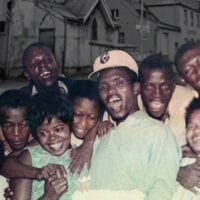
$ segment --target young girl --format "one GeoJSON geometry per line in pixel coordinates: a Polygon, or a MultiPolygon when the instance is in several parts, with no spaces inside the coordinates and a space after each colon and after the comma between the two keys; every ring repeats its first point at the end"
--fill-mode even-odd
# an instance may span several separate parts
{"type": "MultiPolygon", "coordinates": [[[[200,159],[200,99],[194,99],[191,103],[187,109],[186,120],[186,137],[188,144],[192,150],[193,152],[193,157],[184,157],[182,160],[181,167],[182,167],[196,163],[199,163],[200,159]]],[[[188,190],[180,185],[179,185],[176,192],[174,196],[174,200],[193,200],[200,199],[199,190],[199,189],[195,187],[190,189],[191,191],[188,190]]]]}
{"type": "Polygon", "coordinates": [[[69,101],[66,96],[56,95],[52,96],[51,98],[47,98],[47,96],[38,95],[32,98],[32,105],[27,114],[27,121],[30,127],[31,132],[38,141],[40,145],[34,147],[30,147],[23,151],[18,158],[21,161],[26,164],[32,166],[42,169],[41,178],[45,178],[45,188],[43,181],[34,180],[32,185],[32,180],[28,179],[17,179],[13,189],[15,199],[21,199],[19,200],[28,199],[45,199],[50,198],[51,200],[56,199],[70,199],[72,193],[76,190],[77,184],[77,176],[75,175],[68,176],[68,181],[66,178],[66,169],[70,163],[71,135],[69,125],[71,110],[71,106],[69,101]],[[58,164],[63,166],[54,165],[50,165],[46,167],[44,167],[51,163],[58,164]]]}

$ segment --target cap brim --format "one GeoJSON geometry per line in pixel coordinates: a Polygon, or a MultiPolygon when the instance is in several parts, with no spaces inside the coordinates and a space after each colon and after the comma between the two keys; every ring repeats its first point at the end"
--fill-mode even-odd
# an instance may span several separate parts
{"type": "Polygon", "coordinates": [[[92,80],[93,81],[98,81],[99,77],[99,72],[105,69],[107,69],[119,67],[123,67],[129,69],[129,70],[135,72],[133,73],[137,73],[135,71],[127,66],[120,66],[114,65],[116,66],[109,66],[102,69],[96,70],[98,71],[93,72],[88,75],[88,79],[92,80]]]}
{"type": "Polygon", "coordinates": [[[97,72],[93,72],[88,75],[88,79],[89,79],[93,81],[98,81],[99,75],[99,71],[95,71],[97,72]]]}

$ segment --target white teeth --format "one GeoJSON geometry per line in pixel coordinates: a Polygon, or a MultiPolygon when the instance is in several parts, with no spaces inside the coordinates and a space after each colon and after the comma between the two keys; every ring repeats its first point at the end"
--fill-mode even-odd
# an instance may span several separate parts
{"type": "Polygon", "coordinates": [[[51,73],[48,71],[44,71],[46,72],[42,72],[40,75],[41,77],[49,75],[51,73]]]}
{"type": "Polygon", "coordinates": [[[114,101],[110,103],[111,108],[116,111],[120,111],[121,107],[121,101],[117,100],[118,101],[114,101]]]}
{"type": "Polygon", "coordinates": [[[194,142],[200,140],[200,137],[194,137],[193,140],[194,142]]]}
{"type": "Polygon", "coordinates": [[[158,108],[162,106],[162,103],[160,102],[154,101],[151,103],[153,107],[157,107],[158,108]]]}
{"type": "Polygon", "coordinates": [[[59,143],[49,144],[49,147],[55,150],[59,150],[61,148],[62,144],[62,142],[57,142],[59,143]]]}
{"type": "Polygon", "coordinates": [[[117,97],[113,97],[109,99],[109,103],[113,103],[113,102],[121,100],[117,97]]]}

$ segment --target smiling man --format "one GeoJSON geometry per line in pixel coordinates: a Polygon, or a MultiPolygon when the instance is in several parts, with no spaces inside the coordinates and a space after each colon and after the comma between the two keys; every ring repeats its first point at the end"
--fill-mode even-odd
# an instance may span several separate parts
{"type": "Polygon", "coordinates": [[[118,199],[132,199],[136,193],[135,190],[142,192],[145,196],[145,199],[161,199],[170,200],[176,183],[176,174],[178,170],[180,157],[179,151],[172,133],[169,128],[158,121],[151,118],[143,111],[139,111],[137,97],[140,91],[140,85],[137,78],[138,71],[138,67],[135,61],[129,54],[124,51],[118,50],[113,50],[105,53],[96,58],[93,67],[94,71],[90,76],[91,79],[96,79],[98,82],[100,97],[112,119],[116,122],[117,126],[111,129],[101,141],[93,155],[90,174],[91,176],[91,189],[97,193],[96,197],[103,195],[105,190],[118,197],[118,199]],[[120,198],[121,191],[126,191],[126,198],[120,198]]]}
{"type": "Polygon", "coordinates": [[[180,46],[176,53],[175,58],[175,64],[176,68],[179,73],[181,77],[183,82],[186,84],[188,84],[193,88],[200,94],[200,41],[190,41],[180,46]]]}
{"type": "Polygon", "coordinates": [[[187,87],[176,85],[175,81],[175,77],[172,66],[168,59],[161,54],[157,54],[146,57],[142,62],[139,69],[139,77],[141,85],[141,94],[142,102],[140,99],[140,109],[145,109],[150,116],[167,124],[171,127],[179,145],[182,146],[186,144],[185,129],[185,122],[184,118],[187,107],[191,101],[197,94],[195,91],[187,87]],[[143,102],[144,108],[142,105],[143,102]]]}
{"type": "Polygon", "coordinates": [[[164,119],[168,113],[167,112],[167,108],[175,88],[174,74],[171,65],[168,61],[166,61],[162,55],[158,54],[159,55],[155,55],[147,57],[141,64],[139,70],[139,75],[141,86],[141,91],[142,99],[148,113],[149,114],[153,117],[159,120],[164,120],[164,119]]]}
{"type": "Polygon", "coordinates": [[[58,77],[58,66],[54,56],[51,51],[45,44],[41,43],[33,43],[26,48],[24,52],[22,60],[24,68],[24,74],[26,78],[30,81],[29,85],[21,89],[23,91],[27,94],[29,95],[33,95],[37,93],[45,93],[55,91],[57,92],[59,90],[63,93],[67,94],[69,92],[70,86],[73,82],[73,81],[66,78],[60,77],[58,77]]]}

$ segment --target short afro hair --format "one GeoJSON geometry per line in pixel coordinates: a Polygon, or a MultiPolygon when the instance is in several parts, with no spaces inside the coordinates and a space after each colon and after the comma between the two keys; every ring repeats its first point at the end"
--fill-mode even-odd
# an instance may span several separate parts
{"type": "Polygon", "coordinates": [[[189,118],[190,116],[195,110],[200,109],[200,98],[194,98],[189,105],[186,110],[186,115],[185,119],[186,125],[187,126],[189,122],[189,118]]]}
{"type": "Polygon", "coordinates": [[[49,95],[45,94],[37,94],[33,96],[31,101],[31,105],[28,109],[26,119],[29,125],[31,133],[32,133],[33,137],[37,139],[37,128],[42,124],[46,117],[49,123],[50,123],[53,117],[56,117],[66,124],[70,127],[71,118],[72,114],[72,105],[70,100],[68,96],[60,93],[56,93],[53,95],[49,93],[49,95]]]}
{"type": "Polygon", "coordinates": [[[169,77],[173,80],[175,79],[175,75],[173,70],[172,65],[168,58],[160,53],[161,54],[154,54],[147,57],[142,61],[139,67],[139,80],[142,81],[143,79],[145,69],[162,69],[166,71],[169,77]]]}
{"type": "Polygon", "coordinates": [[[175,65],[178,71],[178,66],[180,58],[188,51],[192,49],[199,48],[200,48],[200,42],[199,40],[197,41],[190,41],[181,45],[177,51],[175,55],[175,65]]]}

